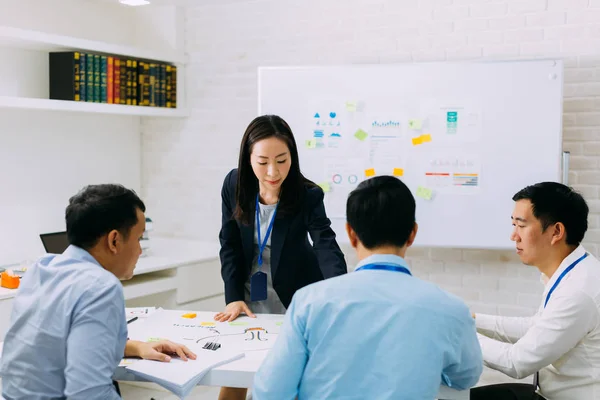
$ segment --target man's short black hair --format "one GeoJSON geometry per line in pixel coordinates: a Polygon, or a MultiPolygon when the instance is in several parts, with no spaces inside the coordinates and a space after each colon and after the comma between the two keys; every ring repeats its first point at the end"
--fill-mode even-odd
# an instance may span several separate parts
{"type": "Polygon", "coordinates": [[[541,223],[544,232],[550,225],[561,222],[565,227],[566,233],[566,242],[570,245],[579,245],[583,239],[588,227],[588,217],[589,209],[583,197],[571,188],[560,183],[552,182],[541,182],[524,188],[518,192],[513,197],[513,201],[526,200],[531,201],[533,214],[541,223]]]}
{"type": "Polygon", "coordinates": [[[362,182],[349,196],[347,202],[347,221],[365,247],[371,249],[386,245],[401,247],[406,244],[415,224],[415,212],[416,206],[414,197],[408,187],[400,179],[390,176],[379,176],[362,182]]]}
{"type": "Polygon", "coordinates": [[[145,205],[134,191],[117,184],[88,185],[78,193],[70,198],[65,214],[67,234],[69,243],[87,250],[93,247],[102,236],[113,230],[117,230],[127,239],[132,227],[138,223],[137,208],[145,213],[145,205]]]}

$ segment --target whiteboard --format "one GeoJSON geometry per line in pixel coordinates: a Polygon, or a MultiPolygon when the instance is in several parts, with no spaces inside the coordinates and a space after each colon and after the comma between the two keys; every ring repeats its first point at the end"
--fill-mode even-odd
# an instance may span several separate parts
{"type": "Polygon", "coordinates": [[[290,124],[298,145],[301,171],[325,190],[325,207],[339,242],[348,242],[344,227],[346,199],[350,191],[369,176],[394,175],[405,182],[415,196],[417,204],[416,219],[420,226],[414,246],[499,249],[515,248],[509,239],[511,228],[512,196],[523,187],[541,181],[561,181],[563,63],[559,60],[538,60],[532,61],[302,67],[261,67],[258,71],[258,92],[259,114],[277,114],[290,124]]]}

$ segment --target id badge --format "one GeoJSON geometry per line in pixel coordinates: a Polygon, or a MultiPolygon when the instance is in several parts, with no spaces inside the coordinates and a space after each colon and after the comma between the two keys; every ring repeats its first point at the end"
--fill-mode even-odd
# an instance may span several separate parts
{"type": "Polygon", "coordinates": [[[267,299],[267,274],[263,272],[259,271],[251,276],[251,284],[250,297],[251,301],[263,301],[267,299]]]}

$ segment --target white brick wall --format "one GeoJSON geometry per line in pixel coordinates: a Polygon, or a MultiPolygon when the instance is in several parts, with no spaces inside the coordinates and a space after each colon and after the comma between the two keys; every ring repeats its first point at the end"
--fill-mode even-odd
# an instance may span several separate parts
{"type": "MultiPolygon", "coordinates": [[[[236,165],[239,142],[246,125],[257,114],[256,69],[259,65],[339,64],[409,62],[475,59],[490,60],[560,57],[565,61],[564,147],[572,153],[571,183],[586,196],[591,208],[590,229],[584,245],[598,255],[600,200],[600,175],[597,171],[600,159],[600,0],[354,0],[297,0],[284,2],[273,0],[208,0],[186,11],[186,46],[191,64],[188,71],[191,117],[181,122],[150,120],[143,123],[143,180],[144,194],[159,233],[216,240],[219,227],[221,182],[226,172],[236,165]]],[[[410,252],[410,261],[417,276],[427,279],[460,296],[477,311],[523,315],[532,314],[539,304],[542,287],[535,268],[523,266],[512,252],[447,249],[415,249],[410,252]]],[[[345,249],[351,266],[355,263],[352,251],[345,249]]]]}

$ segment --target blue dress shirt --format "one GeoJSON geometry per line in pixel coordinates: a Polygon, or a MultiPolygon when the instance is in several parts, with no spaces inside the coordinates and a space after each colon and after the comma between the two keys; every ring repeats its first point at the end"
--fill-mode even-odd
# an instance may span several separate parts
{"type": "MultiPolygon", "coordinates": [[[[430,283],[401,272],[382,270],[361,270],[310,285],[296,292],[286,315],[279,338],[256,374],[254,384],[254,399],[260,400],[325,399],[429,400],[434,399],[442,383],[457,389],[466,389],[476,384],[482,372],[483,365],[481,349],[476,336],[475,323],[466,305],[458,298],[430,283]]],[[[401,257],[390,255],[374,255],[362,261],[358,267],[372,263],[386,263],[409,268],[401,257]]]]}
{"type": "Polygon", "coordinates": [[[123,289],[117,277],[105,269],[85,250],[71,245],[60,255],[46,255],[29,268],[22,281],[14,300],[10,327],[5,337],[0,372],[2,377],[3,397],[8,400],[68,399],[105,400],[120,399],[112,383],[112,376],[124,354],[127,335],[123,289]]]}

